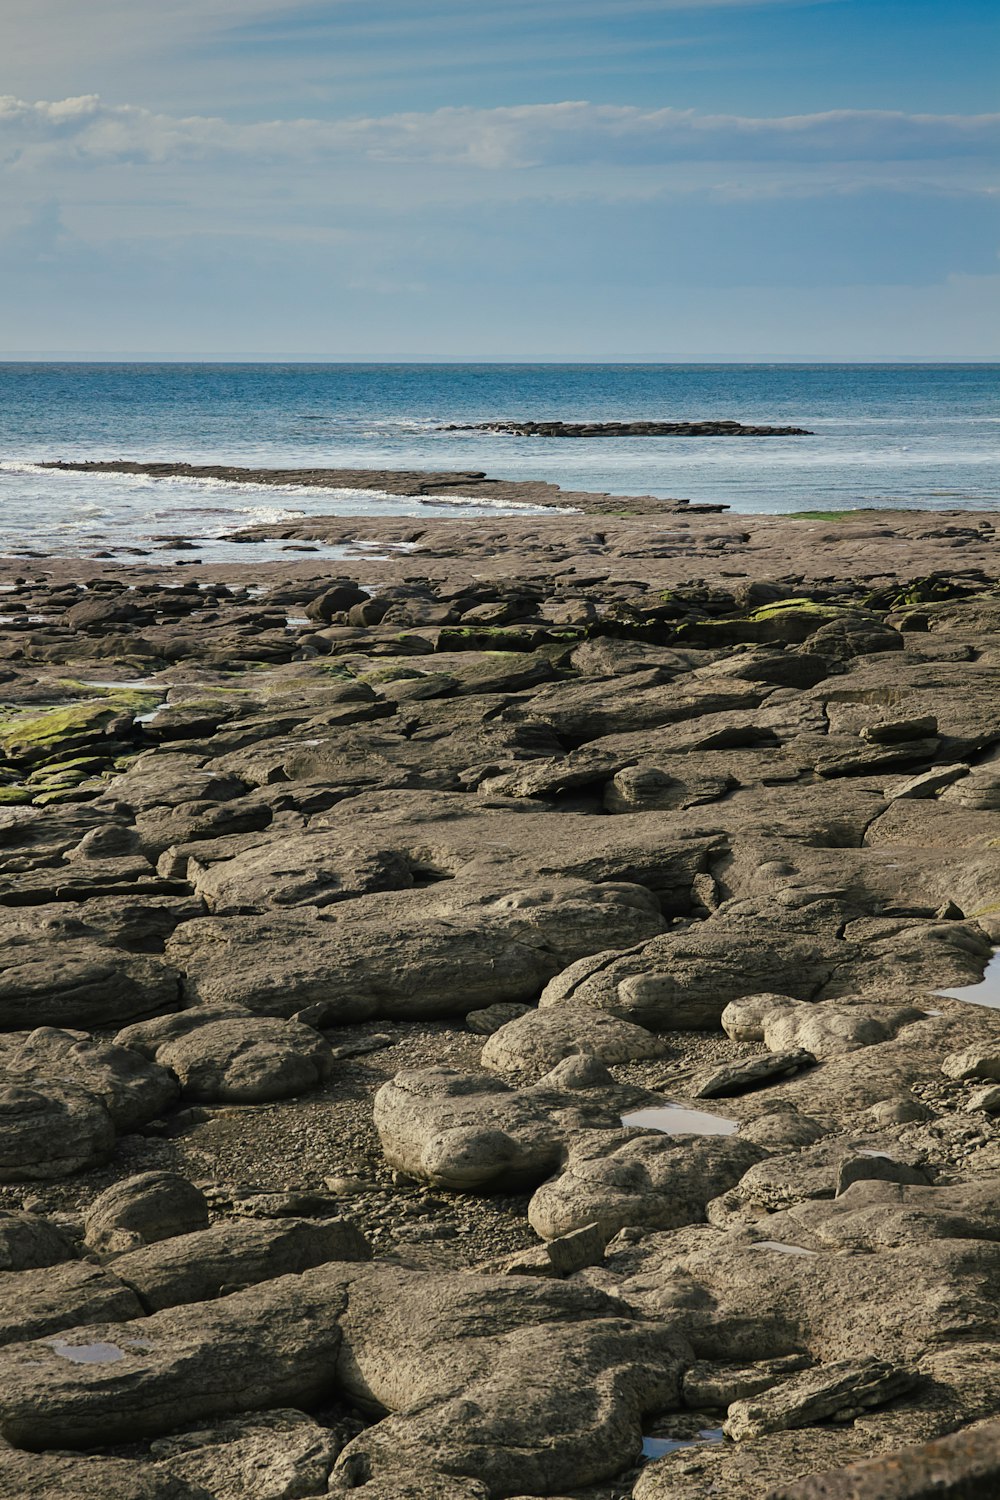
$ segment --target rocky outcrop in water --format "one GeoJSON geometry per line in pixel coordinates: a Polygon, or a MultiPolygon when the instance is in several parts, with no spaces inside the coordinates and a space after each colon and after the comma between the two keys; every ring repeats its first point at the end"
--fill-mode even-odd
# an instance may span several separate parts
{"type": "Polygon", "coordinates": [[[677,421],[634,420],[619,422],[507,421],[472,424],[450,424],[439,429],[445,431],[477,431],[533,437],[581,438],[596,437],[737,437],[804,436],[812,435],[807,429],[791,426],[750,425],[727,420],[677,421]]]}

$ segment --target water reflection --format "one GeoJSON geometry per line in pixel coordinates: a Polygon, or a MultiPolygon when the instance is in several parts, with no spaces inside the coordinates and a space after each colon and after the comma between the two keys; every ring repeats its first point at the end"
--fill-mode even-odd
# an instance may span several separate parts
{"type": "Polygon", "coordinates": [[[106,1363],[115,1362],[126,1357],[125,1352],[115,1344],[104,1342],[97,1342],[86,1344],[71,1344],[63,1340],[52,1340],[49,1345],[57,1355],[75,1363],[106,1363]]]}
{"type": "Polygon", "coordinates": [[[770,1240],[756,1242],[749,1247],[753,1250],[763,1250],[796,1256],[814,1256],[819,1252],[799,1246],[785,1244],[781,1242],[770,1240]]]}
{"type": "Polygon", "coordinates": [[[939,996],[956,999],[971,1004],[1000,1009],[1000,950],[996,950],[986,967],[982,980],[974,984],[936,991],[939,996]]]}
{"type": "Polygon", "coordinates": [[[650,1129],[673,1135],[729,1135],[736,1131],[739,1122],[717,1115],[673,1104],[666,1104],[662,1106],[646,1107],[621,1116],[623,1125],[630,1127],[650,1129]]]}
{"type": "Polygon", "coordinates": [[[657,1459],[684,1448],[701,1445],[722,1443],[724,1439],[724,1430],[720,1428],[700,1429],[695,1437],[681,1439],[652,1437],[642,1437],[642,1455],[645,1460],[657,1459]]]}

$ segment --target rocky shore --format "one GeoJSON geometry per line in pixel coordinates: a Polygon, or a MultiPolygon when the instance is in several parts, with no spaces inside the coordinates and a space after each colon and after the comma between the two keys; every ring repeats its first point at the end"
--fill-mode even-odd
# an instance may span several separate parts
{"type": "Polygon", "coordinates": [[[356,1491],[367,1500],[963,1500],[1000,1493],[1000,983],[1000,596],[993,517],[963,512],[761,518],[649,510],[617,497],[617,511],[438,521],[331,517],[245,531],[247,562],[159,567],[81,559],[0,559],[0,1291],[0,1495],[78,1500],[284,1500],[356,1491]],[[342,564],[303,554],[254,563],[256,537],[319,545],[379,542],[342,564]]]}

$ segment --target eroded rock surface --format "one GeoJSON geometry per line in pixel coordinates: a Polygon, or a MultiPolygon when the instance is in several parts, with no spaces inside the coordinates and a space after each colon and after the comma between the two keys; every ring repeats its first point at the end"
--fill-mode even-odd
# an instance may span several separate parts
{"type": "MultiPolygon", "coordinates": [[[[997,1462],[1000,1050],[994,947],[1000,940],[1000,619],[991,517],[910,513],[837,521],[722,517],[640,496],[629,518],[620,497],[572,497],[535,485],[534,500],[580,502],[580,514],[476,520],[302,518],[277,530],[346,547],[375,533],[391,546],[368,559],[204,566],[167,581],[154,567],[18,560],[0,625],[0,1344],[0,1494],[141,1500],[275,1500],[357,1491],[368,1500],[710,1500],[829,1494],[917,1500],[940,1478],[958,1495],[987,1494],[997,1462]]],[[[378,476],[401,491],[525,498],[520,486],[475,475],[378,476]]]]}

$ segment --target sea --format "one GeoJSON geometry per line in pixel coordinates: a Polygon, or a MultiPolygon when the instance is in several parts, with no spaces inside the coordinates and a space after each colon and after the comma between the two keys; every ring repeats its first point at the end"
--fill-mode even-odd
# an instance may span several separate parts
{"type": "Polygon", "coordinates": [[[0,363],[0,554],[147,556],[151,562],[178,561],[174,537],[190,537],[207,559],[246,558],[246,549],[226,542],[227,533],[247,524],[315,514],[441,516],[496,514],[496,508],[457,494],[442,502],[347,490],[56,472],[37,467],[46,460],[131,459],[268,467],[476,470],[497,478],[548,480],[572,489],[722,503],[743,515],[870,508],[997,509],[1000,505],[1000,364],[572,364],[122,363],[0,363]],[[451,424],[538,419],[575,421],[723,419],[810,428],[812,436],[780,438],[545,438],[444,430],[451,424]]]}

